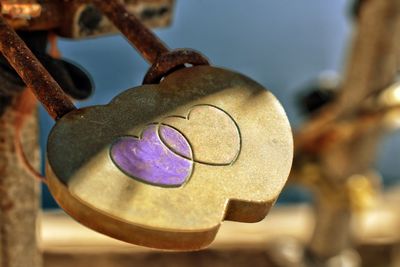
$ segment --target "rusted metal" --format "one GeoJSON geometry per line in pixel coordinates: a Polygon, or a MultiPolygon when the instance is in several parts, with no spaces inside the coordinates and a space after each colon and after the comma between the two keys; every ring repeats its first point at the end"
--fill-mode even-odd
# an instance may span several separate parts
{"type": "MultiPolygon", "coordinates": [[[[131,12],[133,4],[113,0],[109,1],[93,0],[92,3],[102,11],[106,15],[134,46],[144,58],[153,64],[147,73],[143,83],[154,83],[158,82],[166,75],[176,69],[184,67],[185,64],[198,65],[208,65],[209,63],[207,59],[199,53],[192,50],[178,50],[170,52],[168,48],[143,22],[148,17],[139,19],[131,12]]],[[[47,26],[52,27],[69,36],[83,36],[97,34],[108,30],[100,29],[104,24],[102,15],[91,5],[91,1],[73,1],[61,0],[54,2],[40,2],[42,15],[31,18],[38,21],[42,20],[47,26]],[[75,28],[70,26],[76,21],[78,15],[80,21],[82,16],[87,13],[92,15],[85,16],[85,21],[89,18],[92,28],[83,27],[81,21],[82,27],[75,28]],[[68,15],[62,16],[58,15],[63,9],[68,15]],[[94,17],[96,17],[96,26],[92,26],[94,17]]],[[[14,16],[10,12],[16,9],[20,13],[26,13],[31,10],[37,10],[36,6],[37,2],[27,3],[22,3],[16,2],[11,4],[0,1],[3,13],[7,14],[7,18],[12,17],[11,22],[18,25],[10,25],[13,27],[22,27],[14,16]]],[[[169,10],[168,7],[173,2],[170,0],[164,0],[163,9],[155,13],[159,14],[163,14],[169,10]]],[[[37,29],[29,23],[26,25],[31,30],[37,29]]],[[[41,25],[37,21],[34,25],[41,25]]]]}
{"type": "Polygon", "coordinates": [[[115,25],[136,48],[142,55],[145,59],[153,64],[160,55],[169,51],[166,45],[145,26],[141,22],[138,18],[128,11],[125,6],[116,0],[105,1],[101,0],[93,0],[93,2],[115,25]]]}
{"type": "Polygon", "coordinates": [[[209,65],[208,60],[203,55],[196,51],[188,49],[179,49],[181,50],[176,50],[160,55],[153,64],[148,71],[143,81],[143,84],[149,84],[158,83],[164,76],[177,69],[186,66],[183,64],[200,65],[209,65]]]}
{"type": "MultiPolygon", "coordinates": [[[[88,0],[83,1],[73,0],[74,1],[64,0],[58,0],[59,6],[61,6],[61,12],[58,16],[63,20],[57,29],[57,33],[62,36],[70,38],[82,38],[103,35],[117,32],[116,28],[108,18],[88,0]]],[[[134,1],[127,0],[119,2],[123,3],[127,10],[136,16],[148,27],[164,27],[170,24],[172,16],[173,6],[174,0],[144,0],[134,1]]]]}
{"type": "Polygon", "coordinates": [[[53,30],[59,27],[63,22],[63,11],[62,6],[59,1],[46,2],[36,3],[35,2],[29,3],[21,3],[17,2],[9,3],[5,1],[0,0],[1,7],[1,11],[4,17],[11,27],[15,29],[30,30],[53,30]],[[23,10],[20,6],[24,6],[23,10]],[[39,10],[40,6],[40,13],[38,16],[39,10]]]}
{"type": "Polygon", "coordinates": [[[117,0],[104,1],[100,0],[93,0],[93,3],[106,15],[134,46],[144,58],[152,64],[144,79],[144,84],[154,83],[158,82],[166,75],[174,70],[186,66],[183,64],[200,65],[209,65],[208,60],[198,52],[186,49],[177,50],[170,52],[167,46],[133,14],[128,11],[124,5],[117,0]]]}
{"type": "Polygon", "coordinates": [[[44,106],[50,115],[55,119],[60,118],[67,113],[75,109],[74,103],[69,99],[57,83],[46,70],[16,33],[7,23],[1,15],[0,17],[0,50],[11,65],[16,71],[28,87],[32,89],[38,99],[44,106]]]}
{"type": "Polygon", "coordinates": [[[40,4],[36,3],[8,3],[6,2],[1,4],[1,11],[2,15],[12,17],[10,18],[16,19],[14,18],[23,19],[30,19],[35,17],[39,17],[41,13],[42,7],[40,4]]]}
{"type": "MultiPolygon", "coordinates": [[[[22,30],[35,31],[39,30],[46,31],[51,30],[64,37],[73,38],[81,38],[102,35],[116,32],[116,29],[105,16],[92,5],[90,0],[15,0],[11,1],[7,0],[0,0],[0,10],[8,23],[16,30],[22,30]]],[[[128,10],[134,14],[148,27],[163,27],[169,25],[172,19],[173,8],[174,0],[126,0],[122,1],[128,10]]]]}

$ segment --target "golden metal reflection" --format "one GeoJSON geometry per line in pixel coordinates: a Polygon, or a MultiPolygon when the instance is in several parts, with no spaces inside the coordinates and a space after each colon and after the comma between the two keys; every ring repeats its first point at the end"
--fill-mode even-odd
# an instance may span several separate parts
{"type": "MultiPolygon", "coordinates": [[[[49,137],[47,173],[49,180],[49,188],[59,203],[71,216],[91,228],[111,236],[131,243],[163,249],[190,250],[203,248],[212,242],[223,220],[231,220],[245,222],[257,222],[264,218],[275,201],[286,182],[290,170],[293,153],[292,133],[285,112],[273,95],[258,84],[242,75],[225,70],[206,66],[198,66],[177,71],[169,75],[158,85],[147,85],[127,91],[117,97],[108,106],[97,106],[73,111],[58,120],[49,137]],[[189,180],[181,186],[171,188],[156,186],[133,179],[120,170],[110,158],[110,145],[121,136],[139,136],[144,128],[155,121],[177,128],[187,138],[193,150],[193,171],[189,180]],[[191,117],[185,120],[191,110],[191,117]]],[[[146,170],[154,166],[142,165],[146,170]]]]}

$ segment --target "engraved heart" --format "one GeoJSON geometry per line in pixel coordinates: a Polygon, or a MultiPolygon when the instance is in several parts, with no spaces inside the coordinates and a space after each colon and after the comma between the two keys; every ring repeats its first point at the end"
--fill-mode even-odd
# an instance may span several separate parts
{"type": "Polygon", "coordinates": [[[110,154],[113,161],[119,169],[129,176],[143,182],[155,185],[169,187],[177,187],[182,185],[190,177],[192,170],[192,153],[190,145],[183,135],[171,127],[164,125],[157,125],[153,124],[145,128],[140,138],[129,136],[120,137],[114,142],[111,148],[110,154]],[[170,144],[174,147],[174,151],[179,151],[179,154],[173,152],[161,141],[160,136],[168,140],[170,144]]]}
{"type": "MultiPolygon", "coordinates": [[[[230,165],[235,162],[239,155],[241,148],[241,139],[239,127],[233,118],[225,111],[215,106],[202,104],[204,105],[197,105],[191,108],[186,117],[174,116],[168,117],[163,120],[161,124],[170,126],[178,130],[185,135],[193,151],[193,161],[204,164],[218,166],[230,165]]],[[[185,158],[190,159],[186,155],[182,153],[175,146],[175,140],[167,138],[160,134],[162,142],[177,154],[185,158]]]]}
{"type": "Polygon", "coordinates": [[[197,66],[174,71],[158,84],[144,86],[126,91],[107,104],[80,109],[70,112],[58,120],[49,137],[46,170],[49,188],[61,206],[78,221],[97,231],[134,244],[166,249],[195,250],[203,248],[212,242],[223,220],[255,222],[264,218],[282,190],[289,174],[293,153],[292,135],[289,122],[280,104],[265,88],[241,74],[208,66],[197,66]],[[135,133],[135,136],[122,136],[128,133],[135,133]]]}

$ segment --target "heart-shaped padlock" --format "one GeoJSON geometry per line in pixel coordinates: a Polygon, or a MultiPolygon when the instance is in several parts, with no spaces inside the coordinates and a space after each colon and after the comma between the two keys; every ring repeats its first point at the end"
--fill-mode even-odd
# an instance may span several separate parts
{"type": "Polygon", "coordinates": [[[213,239],[223,219],[254,223],[264,218],[285,184],[290,169],[292,154],[292,140],[290,127],[284,111],[272,94],[253,81],[237,73],[208,66],[198,66],[177,71],[167,76],[160,84],[143,86],[126,91],[105,106],[88,107],[71,112],[58,120],[49,137],[47,173],[50,190],[63,208],[77,220],[90,227],[119,239],[146,246],[170,249],[196,249],[208,245],[213,239]]]}
{"type": "MultiPolygon", "coordinates": [[[[175,69],[185,63],[194,63],[186,58],[191,51],[161,54],[146,77],[146,81],[162,80],[157,84],[148,84],[128,90],[116,97],[107,105],[72,110],[59,118],[48,139],[46,173],[50,190],[61,207],[76,220],[97,231],[127,242],[161,249],[191,250],[205,247],[212,242],[223,220],[231,220],[243,222],[257,222],[264,218],[277,198],[287,179],[291,165],[293,153],[292,135],[288,120],[282,107],[273,95],[260,85],[243,75],[227,70],[206,65],[175,69]],[[180,59],[170,66],[168,58],[180,55],[180,59]]],[[[107,14],[111,5],[94,1],[107,14]]],[[[114,11],[124,9],[117,1],[111,1],[114,11]]],[[[117,19],[134,19],[128,16],[122,16],[117,19]]],[[[117,25],[116,17],[109,15],[117,25]]]]}

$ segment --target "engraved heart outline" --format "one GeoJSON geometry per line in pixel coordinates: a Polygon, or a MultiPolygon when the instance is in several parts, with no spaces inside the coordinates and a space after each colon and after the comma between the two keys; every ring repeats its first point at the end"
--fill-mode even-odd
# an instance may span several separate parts
{"type": "Polygon", "coordinates": [[[188,111],[186,116],[174,115],[163,118],[159,124],[167,126],[172,128],[181,133],[188,141],[191,147],[192,151],[192,158],[187,157],[181,154],[177,151],[170,145],[168,143],[165,139],[160,132],[160,126],[158,129],[158,135],[160,139],[164,144],[167,147],[174,153],[188,160],[198,163],[211,166],[229,166],[234,164],[237,160],[241,152],[242,148],[242,137],[239,126],[233,117],[227,112],[221,108],[217,106],[209,104],[198,104],[192,106],[188,111]],[[192,113],[197,107],[210,107],[218,110],[222,112],[232,121],[238,136],[239,141],[239,145],[238,149],[236,153],[230,162],[226,163],[214,163],[201,160],[195,160],[196,151],[194,151],[193,147],[190,140],[182,131],[171,125],[163,122],[170,118],[176,118],[185,120],[189,121],[192,113]]]}
{"type": "MultiPolygon", "coordinates": [[[[181,187],[188,183],[194,171],[194,164],[193,159],[188,157],[184,157],[167,147],[161,139],[159,132],[160,133],[161,124],[157,122],[146,124],[138,135],[122,135],[118,137],[113,141],[108,149],[110,158],[116,167],[123,173],[129,177],[137,181],[145,183],[150,185],[168,188],[176,188],[181,187]],[[113,155],[113,149],[121,140],[126,139],[133,139],[138,142],[143,142],[143,134],[152,126],[156,126],[155,135],[159,140],[159,143],[165,146],[166,149],[171,152],[176,156],[184,160],[191,162],[190,167],[187,171],[187,175],[184,177],[183,182],[170,184],[164,183],[160,183],[152,182],[146,178],[141,177],[134,175],[123,168],[120,163],[116,161],[115,157],[113,155]]],[[[170,127],[183,137],[187,144],[189,150],[189,154],[193,157],[193,150],[192,146],[189,141],[179,130],[174,127],[167,125],[162,126],[170,127]]]]}
{"type": "Polygon", "coordinates": [[[174,115],[165,117],[159,122],[153,122],[145,125],[139,135],[122,135],[115,139],[112,143],[109,150],[109,154],[112,161],[117,168],[126,175],[138,181],[151,185],[170,188],[183,186],[188,183],[193,174],[196,163],[212,166],[229,166],[235,163],[240,154],[242,146],[242,140],[240,130],[238,125],[231,115],[222,109],[216,106],[208,104],[199,104],[191,107],[185,116],[174,115]],[[211,107],[221,112],[229,118],[233,124],[237,133],[239,142],[238,150],[230,162],[226,163],[212,163],[195,159],[195,152],[189,138],[178,128],[162,122],[170,118],[176,118],[189,121],[192,113],[197,107],[211,107]],[[113,154],[113,148],[117,145],[124,139],[132,139],[137,142],[144,142],[143,137],[144,133],[152,126],[156,126],[155,135],[159,142],[175,156],[184,160],[191,162],[190,167],[187,171],[187,175],[184,177],[182,182],[178,183],[154,182],[150,181],[151,178],[144,176],[142,177],[124,168],[121,163],[116,160],[113,154]],[[161,132],[162,126],[172,129],[178,133],[187,144],[189,157],[184,155],[173,147],[166,141],[161,132]]]}

